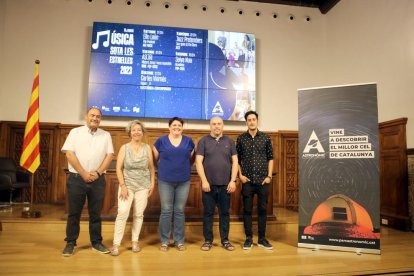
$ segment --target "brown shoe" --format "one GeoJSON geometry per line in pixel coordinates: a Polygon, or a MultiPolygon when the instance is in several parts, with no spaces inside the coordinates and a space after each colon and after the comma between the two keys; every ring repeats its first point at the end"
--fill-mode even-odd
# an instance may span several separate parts
{"type": "Polygon", "coordinates": [[[235,249],[235,247],[228,241],[226,241],[222,243],[223,248],[229,251],[234,251],[235,249]]]}
{"type": "Polygon", "coordinates": [[[201,247],[201,250],[205,251],[209,251],[211,249],[212,245],[212,243],[208,241],[206,241],[206,243],[205,241],[201,247]]]}

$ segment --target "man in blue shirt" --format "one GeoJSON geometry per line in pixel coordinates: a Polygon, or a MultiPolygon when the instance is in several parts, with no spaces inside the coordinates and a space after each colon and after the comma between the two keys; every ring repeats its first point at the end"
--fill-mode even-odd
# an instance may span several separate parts
{"type": "Polygon", "coordinates": [[[211,249],[213,241],[213,224],[215,207],[218,206],[219,220],[219,228],[222,245],[224,249],[232,251],[236,248],[230,243],[228,238],[230,222],[230,216],[229,212],[230,206],[230,194],[236,190],[236,179],[238,168],[238,162],[236,149],[232,140],[228,137],[223,135],[223,120],[219,117],[213,117],[210,121],[210,127],[211,131],[210,135],[205,136],[199,141],[196,153],[196,164],[197,170],[202,182],[202,200],[204,208],[203,227],[203,233],[205,240],[200,250],[208,251],[211,249]]]}

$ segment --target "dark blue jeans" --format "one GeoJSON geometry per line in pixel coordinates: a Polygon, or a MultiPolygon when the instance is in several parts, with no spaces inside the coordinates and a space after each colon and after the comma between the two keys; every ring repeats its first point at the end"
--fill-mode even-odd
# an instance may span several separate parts
{"type": "Polygon", "coordinates": [[[222,243],[228,240],[230,221],[230,216],[229,212],[230,206],[230,195],[227,191],[227,185],[219,186],[211,185],[211,192],[202,192],[202,200],[204,208],[203,227],[203,233],[205,240],[209,242],[213,242],[213,228],[214,214],[216,206],[218,207],[219,219],[219,229],[221,241],[222,243]]]}
{"type": "Polygon", "coordinates": [[[84,182],[80,174],[70,173],[68,178],[67,185],[68,214],[66,230],[66,236],[65,241],[75,243],[79,236],[80,228],[80,220],[83,207],[87,198],[88,202],[89,226],[90,241],[93,244],[102,242],[101,227],[101,212],[103,207],[105,192],[105,177],[103,176],[99,177],[96,181],[89,183],[84,182]]]}
{"type": "Polygon", "coordinates": [[[252,216],[254,195],[257,194],[257,201],[258,223],[258,236],[259,240],[265,238],[267,218],[267,206],[269,190],[269,184],[262,185],[250,182],[246,182],[248,183],[243,184],[242,190],[243,202],[243,214],[244,226],[246,237],[253,238],[252,225],[252,216]]]}

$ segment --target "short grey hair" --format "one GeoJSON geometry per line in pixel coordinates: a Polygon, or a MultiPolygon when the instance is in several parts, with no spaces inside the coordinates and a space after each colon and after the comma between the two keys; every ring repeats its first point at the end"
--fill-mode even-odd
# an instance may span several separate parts
{"type": "Polygon", "coordinates": [[[98,111],[99,111],[99,112],[102,117],[102,112],[100,108],[96,106],[92,106],[88,108],[86,112],[86,115],[88,115],[90,111],[90,110],[94,109],[98,111]]]}
{"type": "Polygon", "coordinates": [[[141,129],[144,135],[147,131],[144,125],[141,121],[137,120],[134,120],[129,122],[126,128],[126,131],[131,138],[131,129],[136,125],[140,125],[141,127],[141,129]]]}

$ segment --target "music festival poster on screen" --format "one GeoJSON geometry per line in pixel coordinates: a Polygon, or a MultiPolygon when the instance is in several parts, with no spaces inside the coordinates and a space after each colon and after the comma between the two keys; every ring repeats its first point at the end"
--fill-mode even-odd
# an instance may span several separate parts
{"type": "Polygon", "coordinates": [[[95,106],[100,108],[105,116],[161,118],[179,117],[198,120],[207,120],[216,115],[226,120],[244,120],[244,112],[256,109],[255,60],[255,38],[253,34],[208,30],[154,26],[95,22],[92,31],[88,102],[88,106],[95,106]]]}

